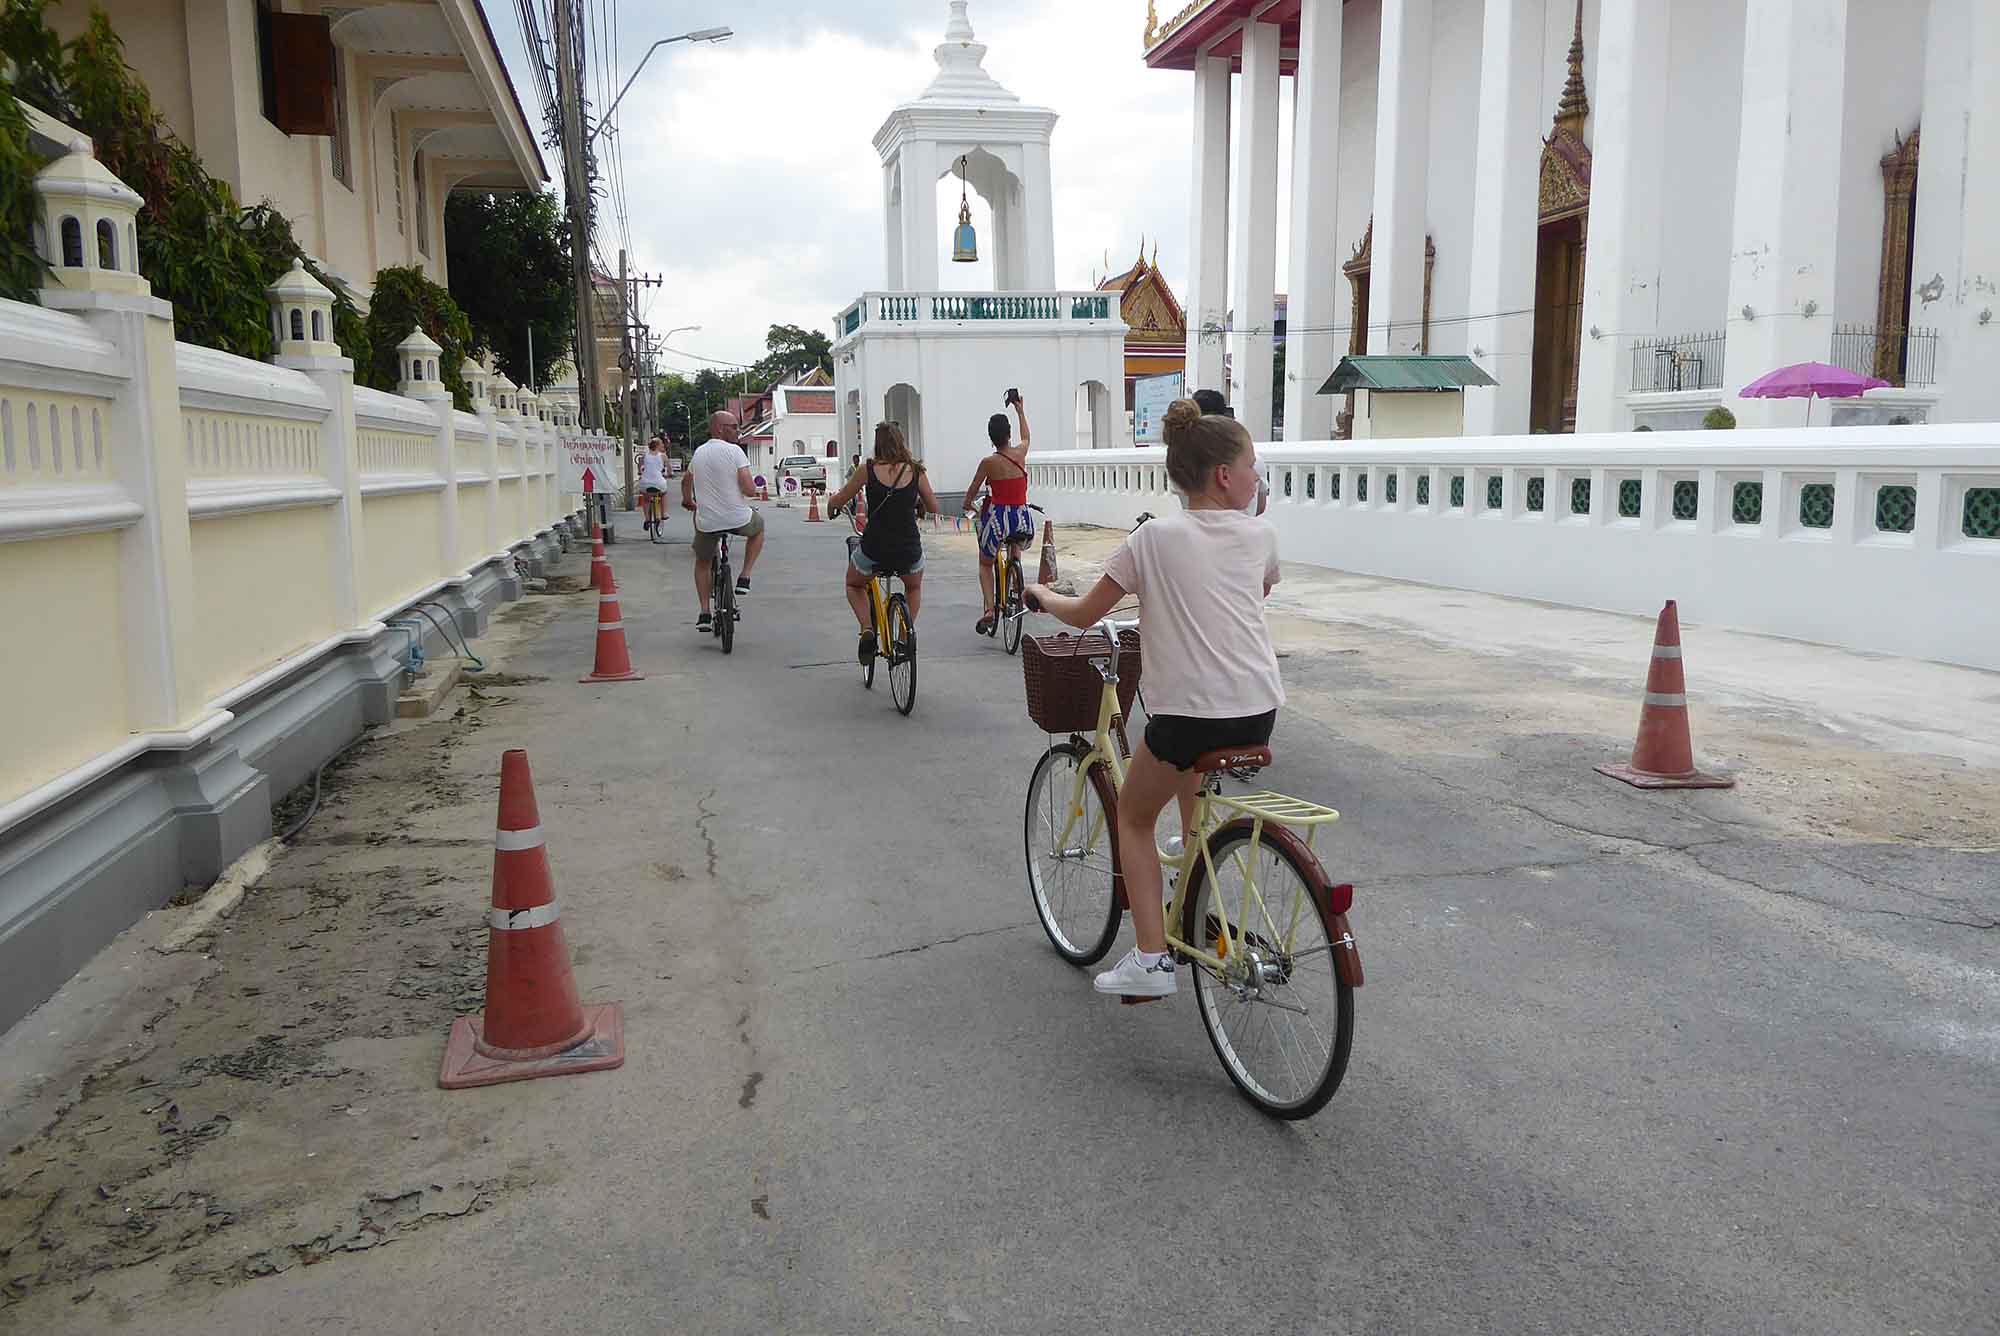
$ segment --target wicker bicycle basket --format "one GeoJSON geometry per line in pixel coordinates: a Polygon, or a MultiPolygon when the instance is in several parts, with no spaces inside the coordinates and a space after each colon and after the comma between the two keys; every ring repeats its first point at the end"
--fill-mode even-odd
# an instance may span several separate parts
{"type": "MultiPolygon", "coordinates": [[[[1095,631],[1081,636],[1068,633],[1024,639],[1023,661],[1028,713],[1033,722],[1046,733],[1090,733],[1097,727],[1103,681],[1092,654],[1104,659],[1109,649],[1104,634],[1095,631]]],[[[1128,719],[1141,676],[1140,640],[1137,631],[1121,631],[1117,660],[1119,710],[1128,719]]]]}

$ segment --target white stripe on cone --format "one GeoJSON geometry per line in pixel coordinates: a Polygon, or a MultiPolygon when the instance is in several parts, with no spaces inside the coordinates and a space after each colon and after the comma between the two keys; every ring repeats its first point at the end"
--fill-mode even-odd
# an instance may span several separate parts
{"type": "Polygon", "coordinates": [[[623,622],[622,620],[613,622],[600,622],[597,627],[600,632],[623,629],[623,622]]]}
{"type": "Polygon", "coordinates": [[[496,829],[495,850],[506,852],[524,851],[542,847],[545,843],[543,828],[538,826],[521,830],[496,829]]]}
{"type": "Polygon", "coordinates": [[[1659,659],[1679,659],[1683,658],[1681,646],[1654,646],[1652,657],[1659,659]]]}
{"type": "Polygon", "coordinates": [[[1687,701],[1685,693],[1656,693],[1648,692],[1645,697],[1645,704],[1651,706],[1676,707],[1686,707],[1687,701]]]}
{"type": "Polygon", "coordinates": [[[489,913],[489,926],[498,931],[522,931],[549,926],[558,921],[557,906],[551,903],[518,910],[492,909],[489,913]]]}

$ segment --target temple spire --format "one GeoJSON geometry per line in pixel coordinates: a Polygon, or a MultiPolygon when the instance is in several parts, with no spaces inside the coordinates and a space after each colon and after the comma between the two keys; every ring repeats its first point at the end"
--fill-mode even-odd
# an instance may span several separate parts
{"type": "Polygon", "coordinates": [[[988,48],[977,40],[968,16],[968,0],[952,0],[943,42],[933,52],[940,71],[923,95],[923,100],[979,103],[1018,102],[1018,97],[1001,86],[982,66],[988,48]]]}
{"type": "Polygon", "coordinates": [[[1582,0],[1577,0],[1572,41],[1568,52],[1566,80],[1554,120],[1557,127],[1566,124],[1578,130],[1590,112],[1583,72],[1584,57],[1582,0]]]}

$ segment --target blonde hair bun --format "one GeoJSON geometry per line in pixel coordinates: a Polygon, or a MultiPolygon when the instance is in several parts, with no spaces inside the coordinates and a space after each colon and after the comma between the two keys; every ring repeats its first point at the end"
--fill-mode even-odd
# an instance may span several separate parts
{"type": "Polygon", "coordinates": [[[1163,436],[1170,442],[1184,434],[1188,428],[1202,417],[1202,410],[1193,399],[1181,399],[1173,402],[1168,409],[1163,422],[1163,436]]]}

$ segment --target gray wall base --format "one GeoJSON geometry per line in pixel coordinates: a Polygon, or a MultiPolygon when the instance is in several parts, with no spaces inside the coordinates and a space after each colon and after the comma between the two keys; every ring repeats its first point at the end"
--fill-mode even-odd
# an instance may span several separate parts
{"type": "MultiPolygon", "coordinates": [[[[46,999],[120,932],[185,890],[209,885],[242,854],[272,834],[272,806],[359,738],[367,727],[393,719],[409,637],[396,630],[334,652],[234,707],[230,725],[188,753],[148,753],[0,836],[0,1029],[10,1027],[46,999]]],[[[436,597],[469,641],[485,631],[492,607],[521,596],[521,582],[490,561],[436,597]]],[[[424,621],[425,655],[455,655],[440,632],[424,621]]]]}

